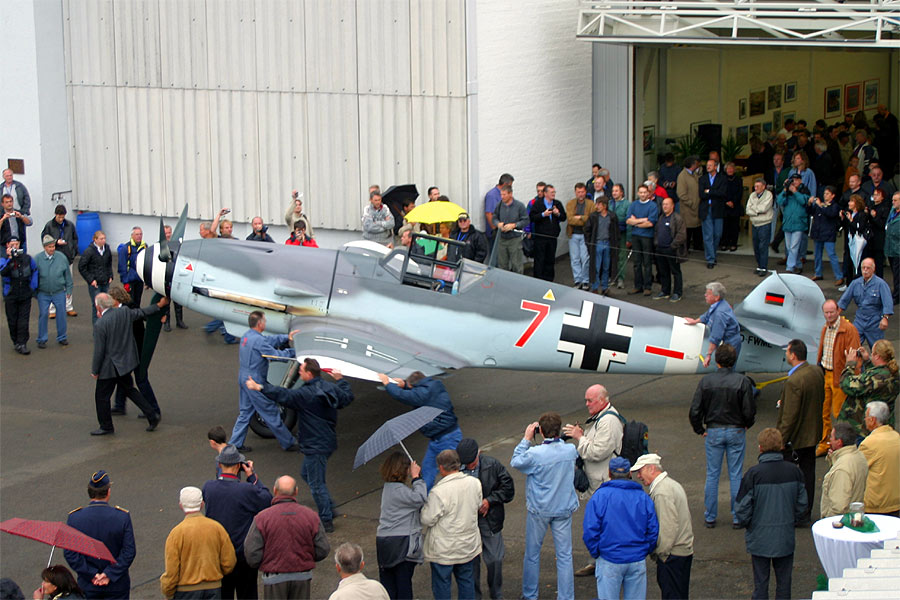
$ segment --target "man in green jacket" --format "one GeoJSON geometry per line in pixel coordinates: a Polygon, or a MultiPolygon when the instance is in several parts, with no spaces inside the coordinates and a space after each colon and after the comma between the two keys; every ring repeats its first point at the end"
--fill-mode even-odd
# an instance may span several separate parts
{"type": "Polygon", "coordinates": [[[61,254],[56,254],[56,247],[57,239],[51,235],[46,235],[42,237],[43,252],[34,257],[39,275],[37,294],[39,309],[39,323],[37,341],[37,346],[42,349],[46,348],[48,337],[48,328],[49,308],[52,302],[56,309],[57,341],[60,345],[67,345],[66,298],[72,296],[73,282],[67,258],[61,254]]]}

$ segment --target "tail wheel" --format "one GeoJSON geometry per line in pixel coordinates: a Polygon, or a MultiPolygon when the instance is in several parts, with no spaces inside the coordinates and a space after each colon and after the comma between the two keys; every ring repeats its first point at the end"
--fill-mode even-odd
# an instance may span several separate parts
{"type": "MultiPolygon", "coordinates": [[[[266,423],[255,412],[250,421],[249,426],[254,433],[260,437],[268,439],[274,438],[274,435],[266,423]]],[[[292,431],[297,423],[297,414],[294,409],[279,407],[282,421],[287,428],[292,431]]]]}

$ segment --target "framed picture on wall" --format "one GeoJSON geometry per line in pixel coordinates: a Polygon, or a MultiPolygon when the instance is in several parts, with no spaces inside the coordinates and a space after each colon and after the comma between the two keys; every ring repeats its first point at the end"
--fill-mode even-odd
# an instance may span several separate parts
{"type": "Polygon", "coordinates": [[[842,89],[841,86],[825,87],[824,113],[826,118],[838,116],[842,115],[841,94],[842,89]]]}
{"type": "Polygon", "coordinates": [[[861,103],[862,83],[853,83],[844,86],[844,112],[847,113],[859,111],[861,107],[861,103]]]}
{"type": "Polygon", "coordinates": [[[773,112],[772,126],[776,132],[781,129],[783,125],[782,114],[781,110],[777,110],[773,112]]]}
{"type": "MultiPolygon", "coordinates": [[[[792,119],[796,119],[796,115],[793,111],[788,113],[784,113],[783,116],[783,122],[788,120],[789,119],[794,120],[792,119]]],[[[782,127],[783,129],[783,125],[782,123],[782,127]]]]}
{"type": "Polygon", "coordinates": [[[784,102],[786,103],[796,101],[797,97],[797,82],[789,82],[784,84],[784,102]]]}
{"type": "Polygon", "coordinates": [[[768,87],[768,102],[767,106],[768,110],[777,109],[781,107],[782,85],[774,85],[768,87]]]}
{"type": "Polygon", "coordinates": [[[875,108],[879,102],[879,91],[880,79],[867,80],[864,85],[864,108],[875,108]]]}
{"type": "Polygon", "coordinates": [[[654,151],[655,143],[654,145],[655,137],[655,126],[650,126],[643,128],[643,153],[651,153],[654,151]]]}
{"type": "Polygon", "coordinates": [[[747,111],[748,107],[747,104],[748,100],[745,98],[739,99],[738,120],[742,120],[747,118],[747,111]]]}
{"type": "Polygon", "coordinates": [[[760,90],[751,90],[749,94],[749,116],[751,117],[763,115],[766,111],[766,92],[765,88],[760,90]]]}
{"type": "Polygon", "coordinates": [[[773,131],[773,122],[768,121],[763,123],[762,128],[763,133],[767,135],[766,136],[773,131]]]}
{"type": "Polygon", "coordinates": [[[712,120],[704,120],[702,121],[694,122],[690,124],[691,135],[695,137],[698,135],[698,126],[705,124],[710,124],[712,120]]]}
{"type": "Polygon", "coordinates": [[[750,138],[755,137],[760,137],[762,130],[762,123],[756,123],[749,126],[749,134],[750,138]]]}
{"type": "Polygon", "coordinates": [[[749,128],[745,125],[746,126],[740,126],[736,128],[736,140],[738,144],[745,145],[749,142],[748,132],[749,128]]]}

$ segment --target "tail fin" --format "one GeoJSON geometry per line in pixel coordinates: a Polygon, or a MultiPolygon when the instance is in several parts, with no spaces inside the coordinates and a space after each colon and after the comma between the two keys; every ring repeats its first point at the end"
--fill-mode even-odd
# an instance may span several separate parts
{"type": "Polygon", "coordinates": [[[822,324],[821,307],[825,300],[823,292],[814,282],[804,276],[773,273],[756,287],[734,310],[741,326],[770,344],[785,348],[790,340],[796,338],[804,341],[809,349],[817,347],[822,324]]]}

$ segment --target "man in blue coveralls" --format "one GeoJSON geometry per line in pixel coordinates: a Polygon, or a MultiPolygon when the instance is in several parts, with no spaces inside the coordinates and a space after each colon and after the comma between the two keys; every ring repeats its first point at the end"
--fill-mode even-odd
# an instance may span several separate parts
{"type": "Polygon", "coordinates": [[[853,323],[862,338],[869,343],[870,347],[877,341],[884,338],[884,331],[888,328],[889,316],[893,315],[893,302],[890,288],[886,282],[875,274],[875,261],[871,258],[864,258],[860,267],[862,276],[853,280],[838,301],[838,305],[841,310],[845,310],[853,300],[857,302],[857,309],[853,323]]]}
{"type": "Polygon", "coordinates": [[[734,348],[736,359],[740,354],[742,340],[739,324],[731,306],[725,300],[726,289],[720,282],[711,282],[706,285],[705,294],[705,300],[710,308],[699,318],[685,318],[685,322],[690,325],[702,323],[708,326],[709,330],[708,340],[709,344],[703,364],[708,367],[717,347],[722,343],[728,343],[734,348]]]}
{"type": "Polygon", "coordinates": [[[229,443],[246,452],[250,450],[244,443],[250,421],[255,411],[260,416],[272,432],[283,449],[287,451],[295,451],[299,449],[296,439],[282,422],[281,414],[276,404],[260,392],[248,389],[244,384],[249,377],[258,382],[266,382],[268,377],[268,361],[264,355],[294,358],[295,352],[290,345],[296,330],[287,335],[264,336],[266,317],[262,311],[252,311],[248,318],[249,329],[241,339],[239,355],[239,373],[238,377],[240,393],[239,412],[229,443]]]}
{"type": "Polygon", "coordinates": [[[462,438],[462,434],[448,393],[442,382],[426,376],[421,371],[415,371],[409,375],[405,381],[398,379],[392,380],[383,373],[377,374],[385,389],[392,398],[413,407],[431,406],[444,410],[434,420],[420,428],[421,433],[430,439],[426,453],[422,463],[422,478],[430,491],[438,472],[436,458],[441,451],[448,449],[455,450],[462,438]]]}

